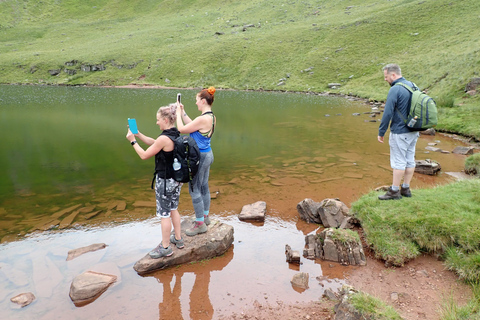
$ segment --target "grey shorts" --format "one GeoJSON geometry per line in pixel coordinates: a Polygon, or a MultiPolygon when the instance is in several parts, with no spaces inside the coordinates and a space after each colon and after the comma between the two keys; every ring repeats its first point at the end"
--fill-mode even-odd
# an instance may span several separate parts
{"type": "Polygon", "coordinates": [[[182,184],[182,183],[176,181],[172,178],[168,179],[163,179],[158,177],[158,174],[155,180],[156,209],[156,215],[162,218],[166,218],[170,217],[170,211],[178,209],[179,200],[182,184]],[[164,187],[166,182],[166,188],[164,187]]]}
{"type": "Polygon", "coordinates": [[[395,134],[390,132],[389,138],[390,152],[390,161],[392,169],[404,170],[407,168],[415,168],[415,149],[417,140],[419,136],[419,132],[412,132],[399,134],[395,134]]]}

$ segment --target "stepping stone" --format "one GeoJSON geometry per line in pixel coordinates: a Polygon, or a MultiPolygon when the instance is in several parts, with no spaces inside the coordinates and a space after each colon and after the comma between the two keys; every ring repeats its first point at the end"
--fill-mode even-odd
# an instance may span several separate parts
{"type": "MultiPolygon", "coordinates": [[[[222,223],[217,220],[212,220],[207,232],[190,237],[185,234],[185,230],[193,225],[194,220],[187,219],[181,222],[182,235],[185,245],[184,249],[179,249],[171,244],[173,251],[173,255],[168,257],[164,257],[157,259],[152,259],[148,253],[141,259],[134,264],[134,270],[140,275],[148,273],[153,271],[187,263],[209,259],[222,255],[229,249],[233,242],[233,238],[234,230],[232,226],[222,223]]],[[[155,247],[152,244],[152,249],[155,247]]]]}

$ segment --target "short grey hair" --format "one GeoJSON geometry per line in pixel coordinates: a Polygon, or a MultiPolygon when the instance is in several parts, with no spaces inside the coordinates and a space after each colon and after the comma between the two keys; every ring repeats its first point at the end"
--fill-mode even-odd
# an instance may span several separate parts
{"type": "Polygon", "coordinates": [[[400,76],[402,75],[400,66],[396,64],[388,64],[382,68],[382,71],[388,70],[387,71],[388,74],[394,73],[400,76]]]}

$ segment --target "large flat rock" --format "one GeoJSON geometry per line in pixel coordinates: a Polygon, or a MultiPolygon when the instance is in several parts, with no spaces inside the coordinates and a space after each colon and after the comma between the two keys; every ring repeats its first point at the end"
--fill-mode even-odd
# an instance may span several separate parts
{"type": "Polygon", "coordinates": [[[193,220],[187,219],[181,223],[182,234],[185,244],[184,249],[179,249],[172,245],[173,251],[173,255],[169,257],[165,257],[157,259],[153,259],[147,254],[135,264],[133,268],[139,274],[145,274],[153,271],[187,263],[216,257],[226,252],[233,242],[234,228],[231,226],[212,219],[212,223],[208,227],[208,232],[191,237],[185,235],[185,230],[192,226],[193,220]]]}

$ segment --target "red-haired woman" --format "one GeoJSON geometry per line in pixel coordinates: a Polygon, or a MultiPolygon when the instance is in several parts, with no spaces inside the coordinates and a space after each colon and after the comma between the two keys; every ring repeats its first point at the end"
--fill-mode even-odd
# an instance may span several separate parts
{"type": "Polygon", "coordinates": [[[214,158],[210,143],[216,124],[216,118],[212,111],[212,106],[214,99],[215,87],[210,87],[200,91],[196,96],[196,104],[201,115],[192,120],[184,110],[184,106],[180,103],[177,109],[177,128],[182,133],[189,133],[195,140],[200,150],[200,161],[198,171],[192,182],[193,187],[189,188],[195,213],[195,222],[192,228],[185,230],[188,237],[207,232],[207,227],[210,223],[209,215],[210,205],[210,195],[208,183],[210,167],[214,160],[214,158]]]}

